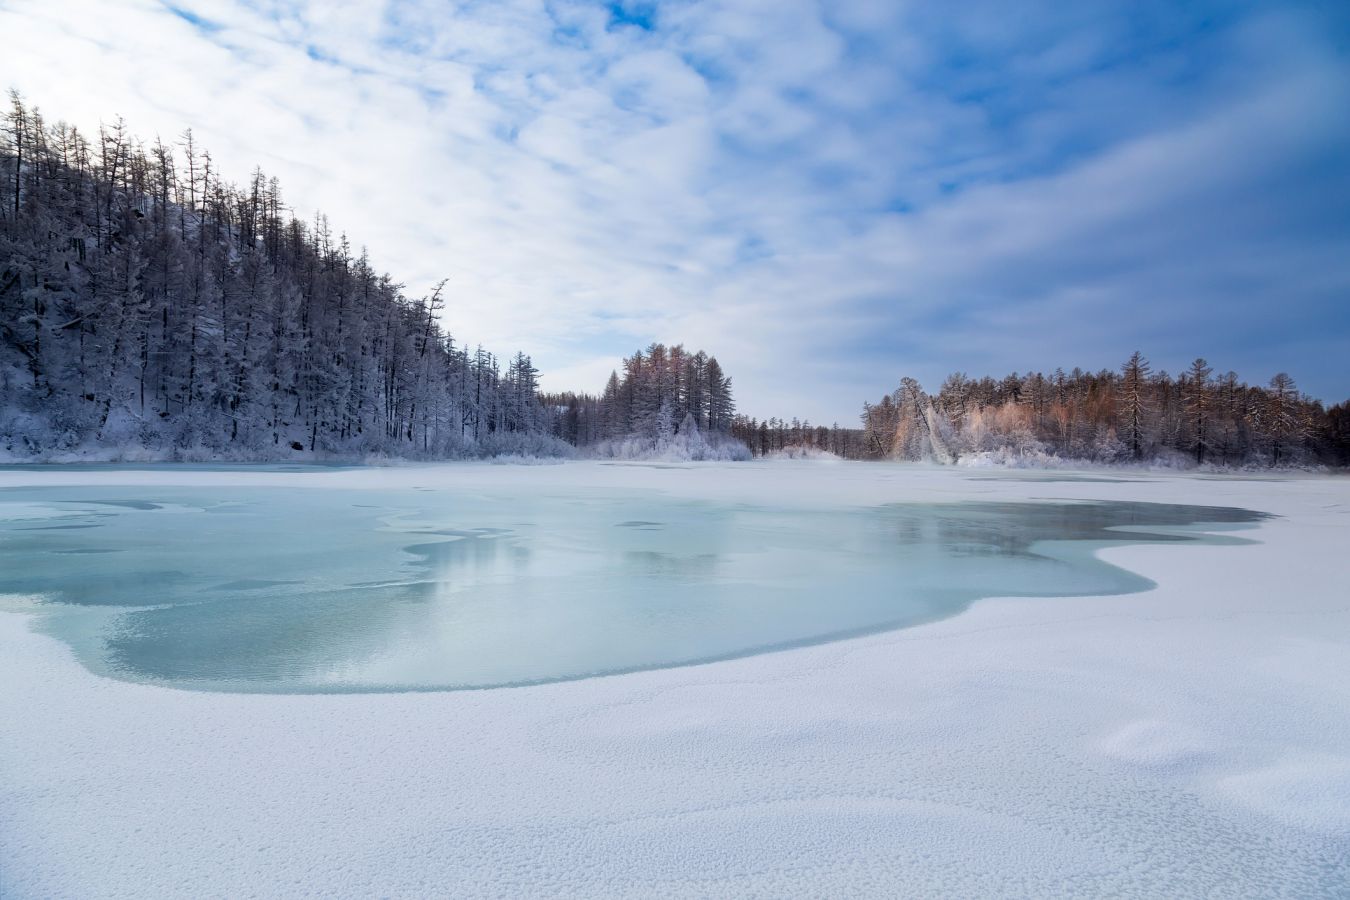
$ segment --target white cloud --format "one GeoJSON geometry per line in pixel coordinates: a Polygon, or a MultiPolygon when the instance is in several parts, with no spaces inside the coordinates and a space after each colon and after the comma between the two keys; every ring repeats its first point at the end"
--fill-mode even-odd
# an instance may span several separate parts
{"type": "Polygon", "coordinates": [[[850,421],[860,403],[910,371],[931,382],[951,367],[980,371],[1053,364],[1113,365],[1138,342],[1160,354],[1204,352],[1221,365],[1265,364],[1276,354],[1335,342],[1260,321],[1258,307],[1279,296],[1295,322],[1350,284],[1345,221],[1309,183],[1345,189],[1346,169],[1322,158],[1345,140],[1347,63],[1296,14],[1237,22],[1196,49],[1164,10],[1157,41],[1118,59],[1116,36],[1079,21],[1015,24],[991,12],[936,19],[923,4],[694,2],[659,7],[656,31],[611,26],[601,5],[550,1],[244,4],[230,0],[179,0],[204,29],[159,3],[3,0],[0,81],[84,129],[120,113],[138,135],[170,139],[189,125],[228,175],[242,181],[257,163],[280,178],[288,200],[307,218],[317,206],[415,293],[450,276],[448,323],[462,340],[533,353],[549,387],[597,390],[619,354],[660,339],[714,350],[734,377],[746,412],[850,421]],[[1166,335],[1200,321],[1221,297],[1233,304],[1213,346],[1183,350],[1166,335]],[[1188,74],[1186,50],[1209,61],[1188,74]],[[972,47],[989,58],[956,67],[972,47]]]}

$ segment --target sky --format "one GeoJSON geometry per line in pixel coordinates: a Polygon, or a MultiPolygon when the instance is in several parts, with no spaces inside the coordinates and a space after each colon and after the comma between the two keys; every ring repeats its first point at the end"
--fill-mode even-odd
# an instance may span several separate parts
{"type": "Polygon", "coordinates": [[[47,115],[90,131],[120,115],[144,139],[174,140],[188,126],[232,180],[243,182],[256,164],[277,177],[298,216],[322,212],[415,296],[448,277],[445,323],[458,339],[533,355],[547,390],[598,390],[620,358],[655,341],[709,350],[732,376],[740,412],[847,424],[907,374],[935,390],[945,375],[1115,368],[1135,349],[1175,374],[1198,355],[1257,384],[1287,370],[1307,393],[1333,403],[1350,397],[1350,6],[1336,2],[860,2],[856,0],[679,0],[675,2],[206,0],[0,0],[0,88],[15,88],[47,115]]]}

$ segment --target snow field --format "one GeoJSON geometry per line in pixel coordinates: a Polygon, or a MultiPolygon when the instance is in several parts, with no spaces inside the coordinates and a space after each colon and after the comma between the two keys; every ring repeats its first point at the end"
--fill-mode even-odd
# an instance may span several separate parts
{"type": "Polygon", "coordinates": [[[1157,581],[1157,590],[1119,597],[984,600],[966,613],[922,627],[727,662],[528,688],[458,693],[281,696],[196,693],[97,679],[17,614],[0,615],[0,897],[493,896],[1350,896],[1350,481],[1330,478],[1232,479],[1154,475],[1078,481],[902,466],[784,462],[672,467],[580,463],[535,467],[463,465],[310,472],[193,470],[0,472],[0,483],[213,483],[473,486],[504,479],[531,484],[662,490],[679,496],[831,506],[915,500],[1123,499],[1257,508],[1281,516],[1237,535],[1260,542],[1242,545],[1135,545],[1104,550],[1103,558],[1157,581]]]}

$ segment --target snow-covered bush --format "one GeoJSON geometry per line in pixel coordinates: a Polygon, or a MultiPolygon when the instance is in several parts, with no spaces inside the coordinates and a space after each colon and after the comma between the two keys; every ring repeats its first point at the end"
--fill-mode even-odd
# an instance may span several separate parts
{"type": "Polygon", "coordinates": [[[1115,429],[1104,424],[1097,426],[1097,431],[1091,449],[1091,459],[1100,463],[1110,464],[1125,460],[1129,455],[1129,451],[1125,444],[1119,440],[1115,429]]]}
{"type": "Polygon", "coordinates": [[[1010,403],[999,406],[972,410],[963,417],[961,429],[944,437],[958,458],[988,454],[997,454],[1002,458],[1045,455],[1045,445],[1035,437],[1027,421],[1025,408],[1010,403]]]}
{"type": "Polygon", "coordinates": [[[803,445],[795,445],[775,450],[765,455],[766,459],[819,461],[826,462],[839,462],[843,459],[835,454],[819,448],[803,445]]]}
{"type": "Polygon", "coordinates": [[[745,444],[733,437],[718,432],[702,433],[691,416],[687,415],[675,433],[661,429],[656,436],[630,435],[622,438],[600,442],[589,449],[590,455],[599,458],[629,460],[691,461],[741,461],[750,459],[751,453],[745,444]]]}
{"type": "Polygon", "coordinates": [[[981,468],[1000,467],[1007,468],[1024,468],[1055,469],[1081,466],[1081,461],[1065,459],[1047,451],[1041,447],[1017,449],[1004,446],[995,449],[962,455],[956,462],[962,467],[981,468]]]}
{"type": "Polygon", "coordinates": [[[538,432],[499,432],[488,435],[480,441],[473,455],[488,457],[508,456],[513,458],[534,457],[569,458],[576,455],[575,447],[551,435],[538,432]]]}

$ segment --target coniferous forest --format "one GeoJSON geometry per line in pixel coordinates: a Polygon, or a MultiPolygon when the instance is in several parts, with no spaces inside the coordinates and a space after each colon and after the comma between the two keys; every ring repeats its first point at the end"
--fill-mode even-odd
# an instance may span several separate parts
{"type": "Polygon", "coordinates": [[[1001,379],[953,374],[932,394],[907,377],[893,393],[864,406],[861,429],[736,416],[730,380],[714,356],[656,343],[626,359],[599,394],[540,393],[538,370],[523,351],[504,359],[447,332],[440,317],[447,305],[444,284],[414,299],[320,215],[308,223],[291,214],[277,180],[256,169],[243,186],[230,182],[189,130],[172,144],[139,142],[119,119],[89,138],[67,123],[50,123],[13,93],[0,130],[0,452],[21,459],[103,450],[157,457],[271,459],[299,454],[443,458],[510,453],[568,455],[578,446],[599,457],[670,455],[699,459],[824,452],[846,458],[1023,461],[1057,458],[1111,463],[1162,459],[1179,464],[1350,465],[1350,407],[1328,407],[1300,393],[1287,373],[1255,387],[1198,359],[1178,376],[1154,370],[1138,352],[1117,371],[1011,374],[1001,379]]]}
{"type": "Polygon", "coordinates": [[[812,427],[810,423],[738,419],[732,429],[756,455],[801,449],[825,451],[848,458],[953,461],[975,457],[995,462],[1045,462],[1055,458],[1103,463],[1164,462],[1179,465],[1350,466],[1350,402],[1328,407],[1300,393],[1290,375],[1278,372],[1264,387],[1246,384],[1232,371],[1217,375],[1206,359],[1198,358],[1178,376],[1155,370],[1137,351],[1118,370],[1014,373],[1000,379],[951,374],[932,395],[913,378],[904,378],[894,392],[864,406],[861,429],[812,427]]]}
{"type": "Polygon", "coordinates": [[[541,402],[537,369],[522,351],[506,360],[448,334],[439,318],[447,303],[443,283],[425,297],[411,298],[321,215],[309,224],[291,215],[277,180],[256,169],[244,185],[233,185],[188,130],[174,144],[139,142],[120,120],[89,137],[65,123],[50,124],[12,94],[0,142],[0,450],[21,459],[102,448],[184,458],[282,459],[298,453],[438,458],[509,453],[565,455],[577,444],[594,445],[598,454],[640,455],[678,447],[700,458],[723,446],[733,455],[745,449],[717,437],[731,425],[730,383],[713,357],[658,345],[630,359],[602,397],[569,395],[541,402]]]}
{"type": "Polygon", "coordinates": [[[727,436],[735,421],[731,382],[716,359],[701,350],[690,353],[680,344],[668,348],[659,342],[623,360],[622,373],[612,372],[601,396],[567,393],[543,396],[543,402],[556,418],[554,433],[571,444],[588,447],[597,455],[620,457],[642,456],[651,451],[696,459],[740,459],[751,455],[743,443],[727,436]]]}

